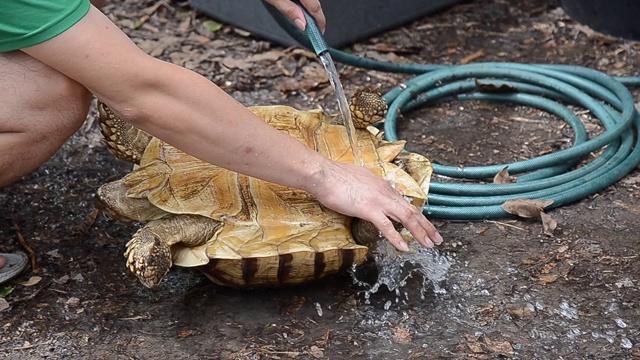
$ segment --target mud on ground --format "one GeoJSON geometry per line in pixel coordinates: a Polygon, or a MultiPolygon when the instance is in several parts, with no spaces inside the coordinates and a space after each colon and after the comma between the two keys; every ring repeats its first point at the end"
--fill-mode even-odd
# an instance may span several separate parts
{"type": "MultiPolygon", "coordinates": [[[[398,303],[394,293],[375,293],[368,305],[348,275],[296,288],[250,291],[240,291],[214,286],[195,271],[175,270],[158,289],[146,290],[126,271],[122,254],[125,243],[135,228],[99,217],[88,226],[96,187],[126,173],[129,167],[109,154],[101,143],[91,114],[87,123],[44,167],[21,181],[0,191],[0,251],[24,250],[17,238],[22,237],[35,252],[35,270],[23,273],[4,300],[9,307],[0,311],[0,358],[13,359],[420,359],[432,358],[595,359],[628,359],[640,357],[639,263],[640,233],[640,173],[637,169],[620,182],[589,198],[549,212],[560,224],[552,236],[543,235],[540,223],[507,218],[496,221],[434,221],[447,241],[439,250],[455,261],[441,286],[447,291],[421,299],[410,284],[398,303]]],[[[520,1],[484,0],[462,4],[352,46],[349,50],[357,54],[396,61],[449,64],[477,61],[504,61],[528,63],[561,63],[587,66],[615,75],[637,75],[640,68],[640,43],[606,37],[572,21],[559,8],[558,0],[520,1]]],[[[269,44],[229,25],[218,27],[183,3],[128,0],[107,6],[104,11],[148,53],[204,74],[246,105],[284,103],[307,109],[320,105],[333,112],[337,108],[319,64],[310,53],[269,44]]],[[[404,115],[399,136],[408,140],[408,147],[442,163],[473,165],[499,163],[532,157],[567,145],[571,135],[558,119],[534,109],[504,104],[449,102],[404,115]]],[[[409,77],[339,66],[347,93],[369,83],[387,90],[409,77]]],[[[586,118],[590,133],[601,131],[599,124],[586,118]]]]}

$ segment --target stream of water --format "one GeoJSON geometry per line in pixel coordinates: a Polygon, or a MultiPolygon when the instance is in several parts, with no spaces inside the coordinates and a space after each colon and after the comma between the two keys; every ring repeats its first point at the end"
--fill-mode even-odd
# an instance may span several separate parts
{"type": "Polygon", "coordinates": [[[325,51],[319,55],[319,56],[327,74],[330,82],[333,88],[338,101],[339,108],[344,124],[347,129],[347,133],[354,158],[354,164],[364,166],[361,151],[358,145],[354,127],[347,99],[340,81],[338,72],[332,59],[329,52],[325,51]]]}
{"type": "MultiPolygon", "coordinates": [[[[425,248],[415,241],[409,243],[410,247],[410,252],[398,252],[387,239],[381,238],[376,247],[370,250],[374,265],[377,272],[376,279],[372,282],[360,280],[357,268],[352,269],[351,273],[354,283],[365,288],[364,297],[368,301],[371,295],[380,291],[389,291],[396,294],[396,302],[409,300],[409,293],[406,288],[409,279],[416,277],[421,281],[420,295],[423,300],[429,291],[438,294],[445,294],[446,290],[441,286],[454,260],[447,256],[442,254],[436,248],[425,248]]],[[[390,301],[385,307],[391,306],[390,301]]]]}
{"type": "MultiPolygon", "coordinates": [[[[379,291],[384,286],[390,291],[395,292],[398,300],[402,297],[407,298],[407,292],[402,289],[407,285],[407,280],[417,275],[422,281],[421,296],[424,298],[426,292],[432,290],[436,293],[441,293],[445,291],[440,285],[451,266],[452,260],[440,254],[437,250],[423,248],[416,242],[411,242],[414,244],[409,252],[403,253],[397,252],[387,240],[382,237],[376,249],[372,249],[372,255],[378,275],[373,285],[358,279],[356,270],[352,270],[352,276],[355,283],[366,288],[364,295],[367,301],[371,294],[379,291]]],[[[340,81],[338,72],[328,51],[318,55],[325,69],[338,101],[339,108],[347,133],[352,150],[355,164],[364,166],[361,151],[358,145],[355,131],[347,99],[340,81]]],[[[390,180],[393,186],[395,176],[391,175],[390,180]]]]}

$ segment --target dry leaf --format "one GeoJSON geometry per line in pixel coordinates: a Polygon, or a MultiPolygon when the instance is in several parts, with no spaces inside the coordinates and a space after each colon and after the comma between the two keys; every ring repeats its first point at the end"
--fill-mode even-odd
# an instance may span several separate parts
{"type": "Polygon", "coordinates": [[[510,176],[508,170],[508,166],[505,166],[499,173],[494,176],[493,181],[494,184],[505,184],[512,183],[516,182],[516,177],[514,177],[510,176]]]}
{"type": "Polygon", "coordinates": [[[511,214],[526,218],[540,218],[543,209],[552,204],[554,200],[543,200],[525,199],[519,198],[521,199],[509,200],[501,205],[502,209],[511,214]]]}
{"type": "Polygon", "coordinates": [[[9,308],[10,308],[10,304],[4,298],[0,298],[0,312],[5,310],[9,308]]]}
{"type": "Polygon", "coordinates": [[[540,214],[543,226],[543,232],[545,235],[552,236],[554,231],[557,227],[557,221],[554,219],[549,215],[543,212],[540,213],[540,214]]]}
{"type": "Polygon", "coordinates": [[[480,354],[485,352],[481,344],[477,342],[472,342],[466,344],[469,349],[472,353],[480,354]]]}
{"type": "Polygon", "coordinates": [[[542,268],[541,267],[540,273],[545,274],[547,274],[557,267],[557,263],[553,262],[545,264],[542,268]]]}
{"type": "Polygon", "coordinates": [[[235,58],[234,58],[230,56],[229,57],[225,57],[222,61],[222,65],[230,69],[236,69],[247,70],[253,67],[253,64],[245,59],[235,58]]]}
{"type": "Polygon", "coordinates": [[[397,327],[392,329],[393,335],[393,340],[398,343],[405,344],[409,344],[412,340],[410,332],[405,328],[397,327]]]}
{"type": "Polygon", "coordinates": [[[280,59],[276,62],[276,66],[283,72],[283,74],[289,77],[293,76],[296,72],[298,68],[297,63],[291,59],[289,58],[283,58],[285,59],[280,59]]]}
{"type": "Polygon", "coordinates": [[[505,305],[505,308],[508,313],[516,318],[521,319],[529,320],[533,318],[536,314],[535,309],[532,304],[526,303],[528,304],[509,304],[505,305]]]}
{"type": "Polygon", "coordinates": [[[270,51],[264,52],[256,54],[249,56],[246,60],[249,62],[270,61],[276,61],[286,54],[279,50],[272,50],[270,51]]]}
{"type": "Polygon", "coordinates": [[[67,305],[75,306],[79,304],[80,303],[80,299],[76,297],[71,297],[64,303],[67,305]]]}
{"type": "Polygon", "coordinates": [[[383,53],[376,51],[366,51],[365,56],[365,57],[370,58],[381,61],[399,63],[406,63],[410,62],[405,58],[400,56],[392,52],[387,52],[383,53]]]}
{"type": "Polygon", "coordinates": [[[541,275],[537,277],[538,283],[542,285],[545,285],[554,282],[558,279],[559,276],[555,274],[544,274],[546,275],[541,275]]]}
{"type": "Polygon", "coordinates": [[[299,48],[294,48],[294,49],[290,51],[290,54],[295,56],[298,55],[305,57],[309,59],[315,60],[317,59],[317,55],[314,52],[299,48]]]}
{"type": "Polygon", "coordinates": [[[309,355],[315,358],[322,358],[324,355],[324,353],[322,349],[314,345],[313,346],[312,345],[308,351],[308,353],[309,355]]]}
{"type": "Polygon", "coordinates": [[[290,316],[298,312],[305,303],[307,299],[305,297],[301,296],[292,296],[294,297],[290,299],[290,302],[285,305],[281,308],[281,312],[283,315],[290,316]]]}
{"type": "Polygon", "coordinates": [[[485,343],[487,347],[491,352],[495,353],[499,353],[499,354],[508,356],[513,354],[513,347],[508,341],[496,342],[491,341],[488,337],[485,336],[485,343]]]}
{"type": "Polygon", "coordinates": [[[626,177],[619,181],[623,184],[627,185],[640,184],[640,175],[635,175],[637,176],[632,176],[626,177]]]}
{"type": "Polygon", "coordinates": [[[21,285],[29,287],[37,284],[42,280],[42,277],[38,276],[31,276],[27,281],[19,283],[21,284],[21,285]]]}
{"type": "Polygon", "coordinates": [[[375,43],[377,44],[372,44],[366,46],[368,50],[373,50],[381,52],[415,52],[415,49],[409,49],[392,44],[380,43],[375,43]]]}
{"type": "Polygon", "coordinates": [[[185,338],[193,335],[196,332],[193,330],[181,330],[180,332],[179,330],[177,334],[179,338],[185,338]]]}
{"type": "Polygon", "coordinates": [[[52,280],[57,284],[63,284],[67,283],[70,279],[70,277],[69,275],[65,275],[57,279],[52,280]]]}
{"type": "Polygon", "coordinates": [[[324,83],[328,83],[328,77],[322,66],[316,63],[311,63],[302,68],[302,74],[297,78],[286,78],[276,83],[273,88],[285,93],[295,91],[308,91],[315,88],[324,83]]]}
{"type": "Polygon", "coordinates": [[[182,34],[186,34],[189,30],[191,26],[191,16],[186,16],[180,23],[178,27],[179,32],[182,34]]]}
{"type": "Polygon", "coordinates": [[[618,206],[622,207],[626,210],[629,211],[634,214],[639,215],[640,215],[640,206],[634,206],[620,200],[615,200],[613,203],[618,206]]]}

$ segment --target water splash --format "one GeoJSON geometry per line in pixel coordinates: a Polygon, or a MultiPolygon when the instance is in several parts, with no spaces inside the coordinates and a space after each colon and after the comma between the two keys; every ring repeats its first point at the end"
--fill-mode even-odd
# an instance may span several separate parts
{"type": "MultiPolygon", "coordinates": [[[[408,280],[417,276],[422,282],[420,290],[420,299],[425,299],[427,293],[431,291],[436,294],[445,294],[446,290],[441,286],[453,262],[451,258],[442,254],[438,250],[426,248],[414,241],[409,243],[410,247],[410,252],[399,252],[387,241],[383,239],[376,243],[376,247],[370,251],[377,275],[376,280],[372,283],[360,279],[359,269],[352,269],[351,274],[354,283],[367,289],[362,292],[368,304],[371,295],[385,288],[396,294],[395,302],[399,302],[401,298],[408,300],[408,292],[406,288],[408,280]]],[[[387,301],[384,306],[386,310],[392,305],[392,301],[387,301]]]]}
{"type": "Polygon", "coordinates": [[[319,55],[321,61],[327,73],[330,82],[333,88],[338,101],[339,109],[345,126],[347,130],[348,137],[354,158],[354,164],[364,166],[364,164],[361,151],[355,137],[355,129],[349,108],[348,102],[341,83],[339,79],[339,76],[329,52],[325,51],[319,55]]]}

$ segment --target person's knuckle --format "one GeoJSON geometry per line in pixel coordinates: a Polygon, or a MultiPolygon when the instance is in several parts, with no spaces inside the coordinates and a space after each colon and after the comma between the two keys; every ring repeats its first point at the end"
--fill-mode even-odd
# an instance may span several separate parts
{"type": "Polygon", "coordinates": [[[408,221],[415,217],[416,214],[415,213],[411,207],[403,207],[401,210],[400,215],[400,217],[399,215],[401,221],[404,222],[408,221]]]}
{"type": "Polygon", "coordinates": [[[310,12],[315,13],[320,11],[321,7],[320,2],[316,0],[308,0],[304,1],[305,8],[307,8],[310,12]]]}
{"type": "Polygon", "coordinates": [[[385,218],[380,221],[379,225],[382,231],[383,230],[390,230],[395,229],[393,223],[390,219],[386,218],[385,218]]]}

